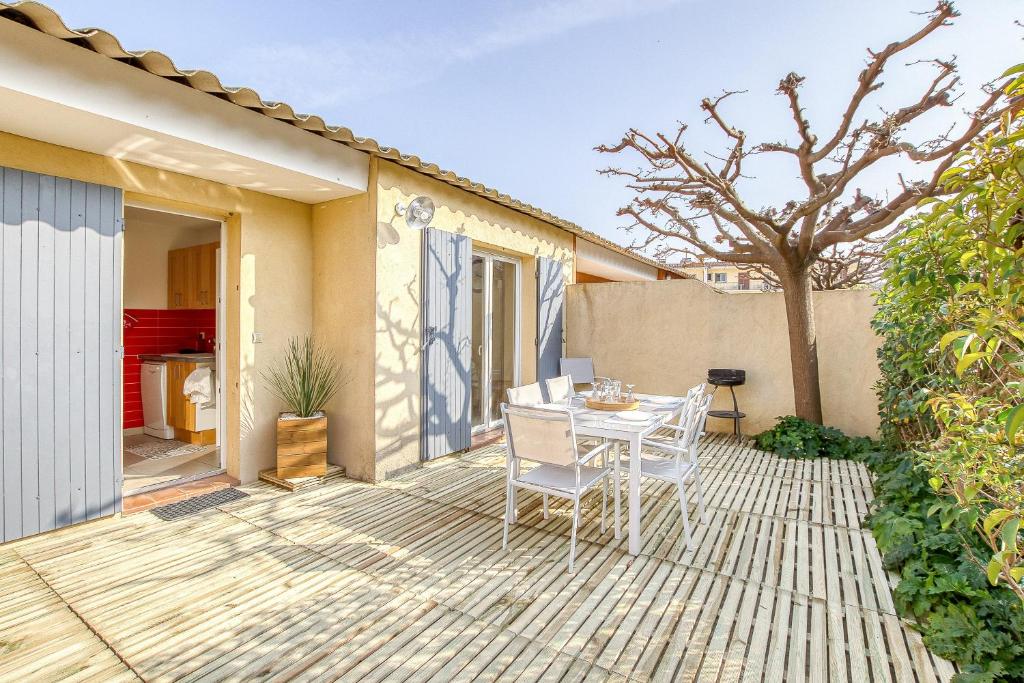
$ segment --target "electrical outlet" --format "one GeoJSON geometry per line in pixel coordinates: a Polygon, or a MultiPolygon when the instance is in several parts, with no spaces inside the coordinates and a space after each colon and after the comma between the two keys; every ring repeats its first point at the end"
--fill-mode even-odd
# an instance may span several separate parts
{"type": "Polygon", "coordinates": [[[255,344],[263,343],[263,332],[252,332],[252,343],[255,344]]]}

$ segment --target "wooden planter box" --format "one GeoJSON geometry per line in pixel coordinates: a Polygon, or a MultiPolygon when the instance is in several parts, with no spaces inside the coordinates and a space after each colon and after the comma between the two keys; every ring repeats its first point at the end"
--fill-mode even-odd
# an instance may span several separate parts
{"type": "Polygon", "coordinates": [[[327,416],[305,418],[288,417],[282,413],[277,423],[277,478],[282,479],[305,477],[322,477],[327,474],[327,416]]]}

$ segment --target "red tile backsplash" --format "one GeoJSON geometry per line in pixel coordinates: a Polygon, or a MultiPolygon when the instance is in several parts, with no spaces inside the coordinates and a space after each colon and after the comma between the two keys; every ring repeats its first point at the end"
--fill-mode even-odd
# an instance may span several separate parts
{"type": "Polygon", "coordinates": [[[174,353],[187,348],[196,349],[198,333],[204,332],[208,340],[214,338],[216,333],[216,311],[211,309],[193,310],[126,309],[124,335],[125,355],[123,369],[123,425],[125,429],[144,426],[141,393],[141,362],[138,354],[174,353]],[[138,322],[132,321],[127,315],[134,317],[138,322]]]}

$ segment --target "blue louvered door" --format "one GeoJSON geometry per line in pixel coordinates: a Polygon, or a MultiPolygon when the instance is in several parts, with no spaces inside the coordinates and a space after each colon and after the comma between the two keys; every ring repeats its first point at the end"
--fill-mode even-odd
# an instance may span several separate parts
{"type": "Polygon", "coordinates": [[[2,365],[2,443],[0,447],[0,528],[4,542],[118,512],[121,504],[121,258],[123,223],[122,193],[119,189],[0,167],[0,217],[3,231],[0,251],[2,324],[0,354],[2,365]]]}
{"type": "Polygon", "coordinates": [[[469,448],[471,441],[470,401],[472,388],[470,376],[471,356],[471,318],[472,314],[471,273],[472,261],[471,240],[466,236],[429,228],[423,232],[422,347],[421,457],[424,461],[469,448]]]}
{"type": "Polygon", "coordinates": [[[561,262],[553,259],[539,257],[537,263],[537,378],[543,387],[544,380],[559,376],[560,372],[559,366],[562,355],[564,294],[565,287],[563,269],[561,262]]]}

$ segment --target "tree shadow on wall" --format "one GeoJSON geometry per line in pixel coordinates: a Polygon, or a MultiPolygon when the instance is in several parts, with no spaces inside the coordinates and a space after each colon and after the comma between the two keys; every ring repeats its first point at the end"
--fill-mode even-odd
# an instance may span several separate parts
{"type": "Polygon", "coordinates": [[[541,381],[560,375],[559,362],[562,356],[562,339],[564,323],[564,309],[565,287],[563,272],[563,264],[562,260],[537,258],[536,263],[538,270],[537,330],[537,380],[541,381]]]}
{"type": "Polygon", "coordinates": [[[422,389],[423,397],[421,427],[424,444],[422,455],[426,460],[470,447],[470,407],[472,391],[471,372],[472,284],[470,269],[472,261],[471,245],[469,238],[438,235],[439,245],[430,244],[429,236],[425,232],[425,290],[422,303],[424,311],[422,389]]]}

